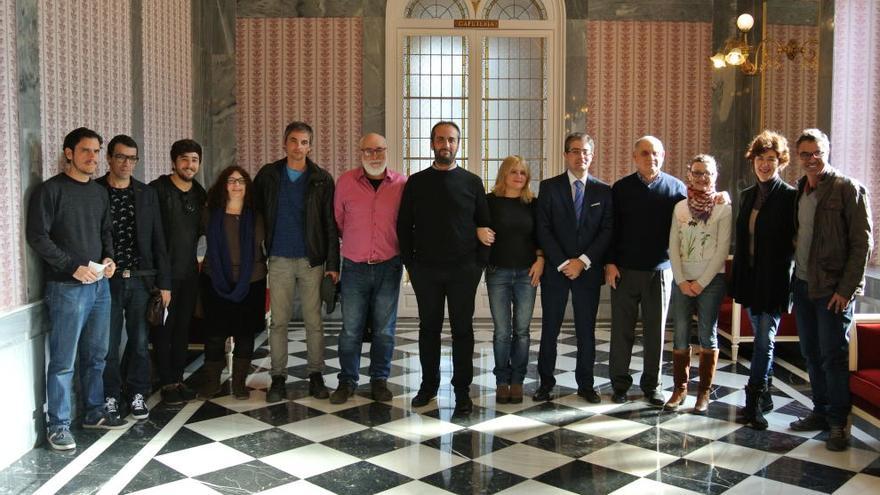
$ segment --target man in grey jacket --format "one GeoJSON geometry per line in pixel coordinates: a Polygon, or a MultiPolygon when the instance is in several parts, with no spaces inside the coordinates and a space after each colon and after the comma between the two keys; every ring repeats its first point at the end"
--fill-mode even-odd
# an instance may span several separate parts
{"type": "Polygon", "coordinates": [[[853,313],[853,298],[863,292],[865,268],[872,247],[871,224],[868,195],[864,186],[833,168],[828,162],[830,144],[827,136],[818,129],[805,129],[797,140],[797,155],[806,175],[798,181],[796,211],[797,226],[793,294],[801,350],[806,362],[811,384],[814,407],[810,415],[791,423],[791,429],[798,431],[831,430],[826,442],[826,448],[835,451],[845,450],[850,444],[846,427],[851,407],[848,364],[849,329],[853,313]]]}

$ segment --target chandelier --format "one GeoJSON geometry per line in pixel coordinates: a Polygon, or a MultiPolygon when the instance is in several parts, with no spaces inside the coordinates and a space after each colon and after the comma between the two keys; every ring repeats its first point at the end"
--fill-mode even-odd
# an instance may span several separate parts
{"type": "Polygon", "coordinates": [[[808,39],[802,43],[795,39],[790,39],[784,42],[768,38],[761,41],[754,47],[749,44],[748,35],[754,25],[754,18],[749,13],[744,13],[737,18],[736,25],[742,36],[730,39],[726,42],[722,50],[709,58],[714,68],[719,69],[729,65],[740,68],[741,72],[749,76],[762,73],[769,68],[780,69],[786,59],[793,62],[798,61],[804,66],[812,70],[818,70],[818,54],[819,44],[816,39],[808,39]]]}

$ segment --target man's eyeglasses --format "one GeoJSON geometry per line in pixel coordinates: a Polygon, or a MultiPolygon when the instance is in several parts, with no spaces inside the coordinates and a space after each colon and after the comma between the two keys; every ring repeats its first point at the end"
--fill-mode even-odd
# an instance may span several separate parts
{"type": "Polygon", "coordinates": [[[804,160],[808,160],[812,158],[821,158],[825,155],[824,151],[818,150],[814,152],[800,152],[799,155],[800,159],[804,160]]]}
{"type": "Polygon", "coordinates": [[[581,149],[573,148],[575,149],[570,149],[566,152],[568,153],[576,155],[583,155],[581,156],[591,157],[593,154],[591,150],[587,149],[581,149]]]}
{"type": "Polygon", "coordinates": [[[383,148],[379,147],[381,148],[365,148],[360,150],[363,155],[366,156],[376,156],[384,154],[386,152],[387,148],[383,148]]]}
{"type": "Polygon", "coordinates": [[[243,178],[228,178],[226,182],[229,185],[234,185],[238,184],[239,185],[245,185],[247,181],[243,178]]]}
{"type": "Polygon", "coordinates": [[[133,164],[136,164],[140,158],[137,156],[127,155],[120,153],[116,153],[112,155],[113,160],[114,159],[121,162],[127,161],[133,164]]]}
{"type": "Polygon", "coordinates": [[[694,171],[692,170],[688,172],[695,178],[698,178],[711,177],[715,175],[714,173],[707,171],[694,171]]]}

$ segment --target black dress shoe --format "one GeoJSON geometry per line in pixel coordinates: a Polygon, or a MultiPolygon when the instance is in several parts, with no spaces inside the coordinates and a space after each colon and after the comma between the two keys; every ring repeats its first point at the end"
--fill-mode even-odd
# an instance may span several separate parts
{"type": "Polygon", "coordinates": [[[577,395],[581,397],[590,403],[595,404],[602,402],[600,396],[597,391],[591,388],[582,388],[578,390],[577,395]]]}
{"type": "Polygon", "coordinates": [[[412,407],[421,407],[425,406],[432,400],[436,397],[436,391],[429,391],[420,389],[417,393],[413,398],[411,402],[412,407]]]}
{"type": "Polygon", "coordinates": [[[453,413],[453,416],[466,416],[471,414],[473,407],[473,403],[469,396],[460,396],[456,395],[456,402],[453,413]]]}
{"type": "Polygon", "coordinates": [[[552,394],[551,396],[552,387],[540,386],[537,390],[532,397],[532,400],[536,402],[544,402],[552,400],[552,394]]]}
{"type": "Polygon", "coordinates": [[[627,402],[628,401],[627,394],[626,392],[614,391],[612,395],[612,401],[615,403],[622,404],[627,402]]]}
{"type": "Polygon", "coordinates": [[[648,403],[655,406],[663,406],[665,403],[665,399],[663,395],[659,390],[655,389],[644,393],[644,396],[648,403]]]}

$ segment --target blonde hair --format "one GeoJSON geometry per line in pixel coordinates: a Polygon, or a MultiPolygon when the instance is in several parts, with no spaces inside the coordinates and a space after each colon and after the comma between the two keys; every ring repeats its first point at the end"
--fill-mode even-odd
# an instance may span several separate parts
{"type": "Polygon", "coordinates": [[[503,197],[506,193],[506,178],[514,167],[521,166],[524,170],[526,174],[526,182],[520,194],[520,200],[528,205],[535,197],[530,188],[531,173],[528,165],[522,157],[518,155],[511,155],[504,159],[499,167],[498,173],[496,179],[492,192],[496,196],[503,197]]]}

